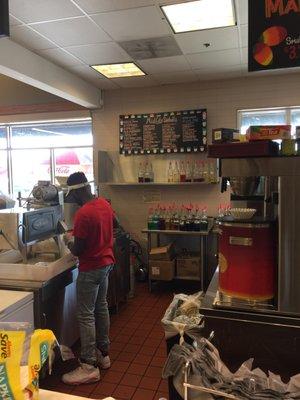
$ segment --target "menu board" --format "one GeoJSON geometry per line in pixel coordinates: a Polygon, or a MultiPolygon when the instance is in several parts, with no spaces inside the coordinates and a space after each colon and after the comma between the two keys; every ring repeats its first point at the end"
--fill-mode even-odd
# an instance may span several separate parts
{"type": "Polygon", "coordinates": [[[121,115],[119,120],[120,126],[120,153],[126,155],[151,154],[203,152],[207,150],[207,113],[206,109],[193,110],[166,112],[149,114],[127,115],[121,115]]]}
{"type": "Polygon", "coordinates": [[[249,42],[248,67],[249,71],[265,70],[274,69],[296,67],[300,66],[300,0],[249,0],[249,42]]]}

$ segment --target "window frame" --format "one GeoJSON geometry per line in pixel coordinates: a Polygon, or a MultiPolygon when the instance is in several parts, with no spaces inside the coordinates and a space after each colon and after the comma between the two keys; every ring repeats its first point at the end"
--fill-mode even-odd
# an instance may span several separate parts
{"type": "Polygon", "coordinates": [[[243,112],[244,113],[253,113],[257,112],[258,114],[261,113],[271,111],[269,112],[276,111],[284,111],[285,113],[285,124],[290,125],[292,124],[292,112],[295,111],[300,111],[300,106],[287,106],[283,107],[267,107],[263,108],[245,109],[241,109],[237,110],[237,127],[241,132],[243,112]]]}
{"type": "MultiPolygon", "coordinates": [[[[25,147],[27,148],[14,147],[12,144],[12,132],[13,128],[22,126],[23,127],[35,125],[50,124],[61,124],[63,123],[68,124],[84,122],[90,122],[91,126],[91,133],[92,131],[92,118],[80,118],[76,119],[50,120],[31,121],[12,123],[8,123],[0,124],[0,128],[6,128],[6,147],[0,150],[6,153],[7,162],[8,178],[8,195],[12,196],[15,194],[13,190],[14,185],[12,153],[15,149],[20,151],[25,150],[46,150],[49,152],[50,168],[50,180],[53,185],[55,182],[55,150],[60,149],[68,149],[77,148],[75,149],[83,148],[92,149],[93,154],[93,143],[88,145],[76,145],[62,146],[60,145],[51,147],[47,146],[35,147],[25,147]]],[[[93,168],[93,175],[94,173],[94,166],[93,168]]]]}

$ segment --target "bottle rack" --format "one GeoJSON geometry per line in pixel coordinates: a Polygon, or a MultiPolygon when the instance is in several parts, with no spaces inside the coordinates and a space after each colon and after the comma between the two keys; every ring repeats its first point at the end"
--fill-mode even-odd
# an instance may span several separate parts
{"type": "Polygon", "coordinates": [[[127,187],[134,186],[138,186],[142,187],[149,186],[196,186],[207,185],[207,186],[211,185],[215,185],[218,183],[198,182],[146,182],[139,183],[137,182],[101,182],[98,184],[104,184],[110,186],[129,186],[127,187]]]}
{"type": "MultiPolygon", "coordinates": [[[[168,154],[162,155],[125,157],[114,151],[110,152],[106,151],[98,151],[98,177],[99,183],[103,185],[132,187],[139,186],[143,187],[150,186],[162,186],[169,187],[176,186],[197,186],[206,185],[206,186],[218,184],[218,178],[214,183],[206,181],[178,182],[168,182],[168,174],[167,174],[169,162],[176,162],[172,156],[168,154]],[[147,160],[150,165],[152,163],[154,171],[154,182],[138,182],[138,171],[140,163],[147,160]]],[[[191,159],[191,163],[200,160],[204,160],[193,154],[191,159]]],[[[218,176],[218,161],[209,161],[215,163],[216,179],[218,176]]],[[[178,154],[180,160],[185,155],[178,154]]]]}

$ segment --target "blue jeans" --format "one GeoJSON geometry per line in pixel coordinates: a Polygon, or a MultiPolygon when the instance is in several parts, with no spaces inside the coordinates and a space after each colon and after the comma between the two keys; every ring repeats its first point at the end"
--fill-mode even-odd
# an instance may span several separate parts
{"type": "Polygon", "coordinates": [[[108,280],[109,274],[113,267],[113,264],[105,267],[86,272],[79,272],[77,283],[77,313],[80,333],[81,347],[81,360],[86,363],[93,365],[96,363],[96,347],[103,353],[108,353],[109,349],[109,332],[110,322],[107,299],[108,280]]]}

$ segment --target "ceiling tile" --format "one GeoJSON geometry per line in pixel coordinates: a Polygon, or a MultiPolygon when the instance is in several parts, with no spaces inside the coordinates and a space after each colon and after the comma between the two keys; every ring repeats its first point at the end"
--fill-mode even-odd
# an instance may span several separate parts
{"type": "Polygon", "coordinates": [[[20,44],[24,47],[30,50],[39,50],[54,49],[55,45],[35,32],[31,29],[24,25],[20,26],[12,26],[10,29],[10,38],[15,42],[20,44]]]}
{"type": "Polygon", "coordinates": [[[91,15],[95,22],[107,32],[114,40],[119,41],[133,40],[167,35],[171,33],[171,29],[163,17],[159,10],[155,7],[143,7],[139,8],[125,10],[105,13],[91,15]]]}
{"type": "Polygon", "coordinates": [[[237,20],[238,24],[247,24],[248,22],[248,0],[236,0],[235,3],[236,4],[236,8],[237,20]]]}
{"type": "Polygon", "coordinates": [[[156,5],[160,6],[172,4],[183,3],[189,2],[192,0],[155,0],[156,5]]]}
{"type": "Polygon", "coordinates": [[[22,21],[28,23],[35,22],[39,22],[65,18],[78,16],[83,14],[70,0],[10,0],[9,4],[11,13],[22,21]]]}
{"type": "Polygon", "coordinates": [[[190,67],[184,56],[175,56],[173,57],[156,58],[145,60],[141,60],[138,62],[139,64],[145,72],[150,74],[155,73],[171,72],[189,70],[190,67]]]}
{"type": "Polygon", "coordinates": [[[22,25],[22,22],[16,18],[11,15],[9,15],[9,21],[10,27],[15,26],[22,25]]]}
{"type": "Polygon", "coordinates": [[[199,79],[200,81],[213,80],[220,80],[236,78],[243,76],[242,73],[242,71],[226,71],[222,72],[208,72],[204,74],[199,74],[199,79]]]}
{"type": "Polygon", "coordinates": [[[242,48],[243,47],[248,47],[248,25],[244,25],[246,24],[240,26],[241,43],[242,48]]]}
{"type": "Polygon", "coordinates": [[[79,18],[50,22],[39,24],[34,24],[34,29],[36,30],[50,39],[56,42],[59,46],[64,47],[76,45],[81,45],[98,43],[111,41],[111,38],[99,27],[88,18],[86,17],[79,17],[79,18]]]}
{"type": "Polygon", "coordinates": [[[28,27],[23,25],[24,26],[12,26],[10,29],[10,38],[15,42],[30,50],[41,50],[50,49],[55,47],[55,45],[49,41],[38,34],[28,27]]]}
{"type": "Polygon", "coordinates": [[[115,83],[108,79],[98,79],[100,80],[96,82],[96,81],[94,82],[95,86],[96,86],[100,89],[107,90],[119,89],[120,87],[115,83]]]}
{"type": "Polygon", "coordinates": [[[113,42],[107,43],[102,43],[91,45],[79,46],[67,47],[67,50],[79,58],[87,64],[104,64],[122,62],[131,61],[131,59],[128,55],[118,44],[113,42]]]}
{"type": "Polygon", "coordinates": [[[167,73],[154,74],[153,76],[159,83],[164,84],[169,84],[187,82],[191,82],[196,81],[198,80],[198,76],[191,70],[186,70],[188,71],[182,71],[167,73]]]}
{"type": "Polygon", "coordinates": [[[169,35],[171,36],[166,36],[153,38],[134,40],[122,42],[119,42],[119,44],[133,59],[140,60],[155,58],[169,57],[183,54],[177,43],[173,35],[169,35]]]}
{"type": "Polygon", "coordinates": [[[159,84],[155,79],[154,77],[150,76],[141,76],[139,77],[118,78],[116,78],[111,80],[123,88],[148,87],[150,87],[159,85],[159,84]]]}
{"type": "Polygon", "coordinates": [[[240,64],[240,53],[239,49],[230,49],[232,50],[217,51],[186,55],[186,57],[190,64],[194,69],[210,68],[220,64],[225,66],[236,65],[240,64]]]}
{"type": "Polygon", "coordinates": [[[90,13],[94,13],[112,11],[132,8],[145,6],[154,5],[156,0],[74,0],[85,12],[90,13]]]}
{"type": "Polygon", "coordinates": [[[217,65],[211,68],[201,69],[197,70],[196,68],[194,71],[196,73],[200,80],[210,80],[215,78],[216,79],[222,79],[222,77],[225,79],[233,77],[237,77],[242,75],[242,67],[239,63],[238,65],[230,66],[217,65]]]}
{"type": "Polygon", "coordinates": [[[241,64],[237,64],[237,65],[228,66],[220,65],[215,65],[209,68],[197,69],[192,70],[199,76],[201,76],[207,74],[218,74],[225,73],[240,72],[242,71],[242,67],[241,64]]]}
{"type": "Polygon", "coordinates": [[[189,54],[202,52],[215,51],[221,50],[238,48],[239,44],[238,39],[238,27],[229,27],[227,28],[222,28],[199,31],[188,33],[176,34],[175,38],[184,54],[189,54]],[[209,47],[204,46],[205,43],[210,43],[209,47]]]}
{"type": "Polygon", "coordinates": [[[39,51],[38,54],[47,59],[53,62],[58,65],[65,67],[67,67],[82,64],[80,61],[71,55],[60,49],[56,48],[55,49],[43,50],[39,51]]]}
{"type": "Polygon", "coordinates": [[[93,84],[97,87],[103,89],[114,89],[118,88],[118,86],[110,80],[98,73],[90,67],[85,65],[81,66],[77,66],[68,68],[69,70],[83,79],[93,84]]]}

